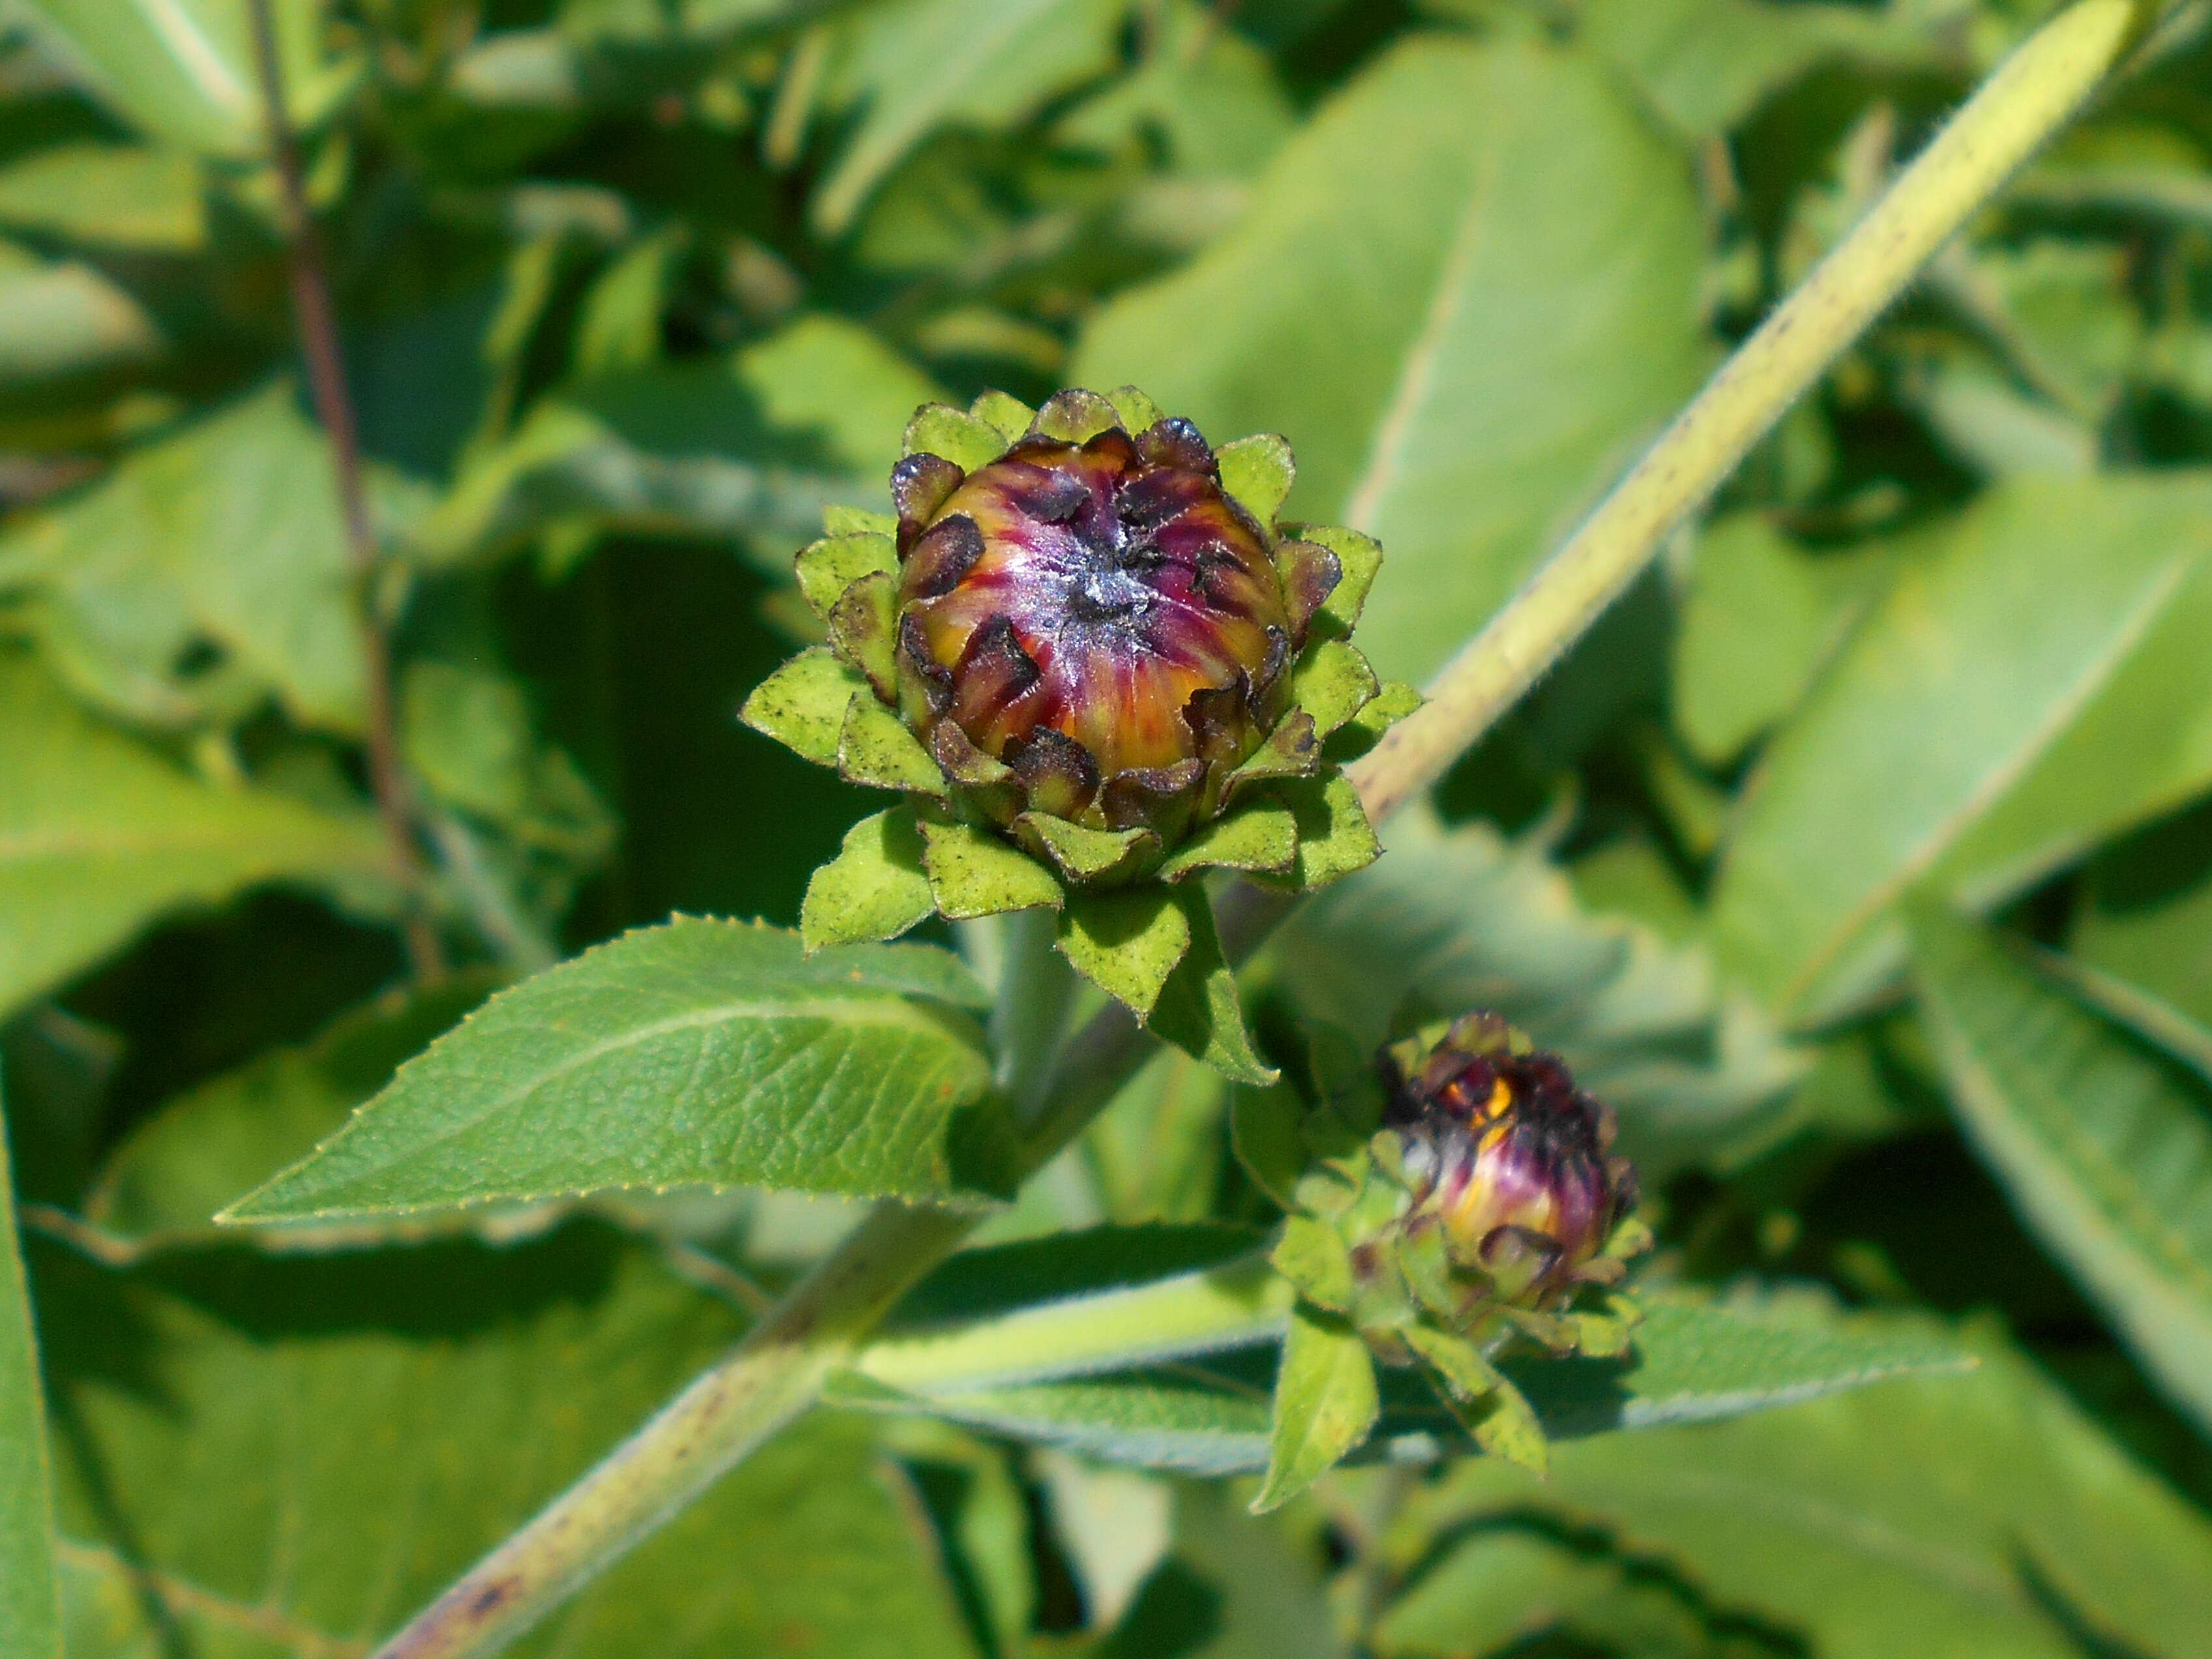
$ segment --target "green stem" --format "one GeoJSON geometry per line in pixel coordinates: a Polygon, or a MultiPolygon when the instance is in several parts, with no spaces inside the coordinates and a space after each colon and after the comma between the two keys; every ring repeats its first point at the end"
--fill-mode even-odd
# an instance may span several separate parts
{"type": "Polygon", "coordinates": [[[1826,259],[1729,360],[1618,486],[1487,626],[1465,645],[1428,688],[1429,704],[1394,728],[1354,770],[1371,816],[1386,816],[1430,784],[1524,692],[1648,563],[1670,533],[1703,505],[1756,441],[1898,295],[1924,264],[2087,98],[2154,18],[2153,0],[2077,0],[2009,58],[1826,259]]]}
{"type": "Polygon", "coordinates": [[[1053,1081],[1075,989],[1074,969],[1056,948],[1057,914],[1038,908],[988,919],[1000,926],[1000,949],[990,1036],[998,1062],[997,1085],[1021,1121],[1032,1120],[1043,1109],[1053,1081]]]}
{"type": "MultiPolygon", "coordinates": [[[[1364,803],[1378,821],[1419,794],[1486,732],[1650,561],[1669,533],[1704,503],[1753,444],[1897,295],[1923,265],[2094,90],[2158,11],[2153,0],[2077,0],[2003,64],[1826,261],[1752,336],[1584,524],[1430,686],[1430,700],[1352,769],[1364,803]]],[[[796,1287],[741,1345],[380,1650],[378,1659],[471,1659],[503,1647],[817,1398],[823,1382],[904,1289],[959,1243],[973,1218],[885,1204],[796,1287]]],[[[1140,1065],[1147,1049],[1134,1023],[1115,1005],[1073,1036],[1056,1066],[1060,1081],[1021,1146],[1022,1168],[1033,1171],[1075,1136],[1140,1065]]],[[[1238,932],[1249,943],[1279,910],[1250,906],[1238,932]]]]}

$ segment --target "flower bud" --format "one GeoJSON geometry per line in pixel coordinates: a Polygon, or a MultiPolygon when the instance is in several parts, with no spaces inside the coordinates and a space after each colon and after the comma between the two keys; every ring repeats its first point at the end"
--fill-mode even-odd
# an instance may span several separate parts
{"type": "Polygon", "coordinates": [[[1384,1048],[1377,1061],[1387,1095],[1383,1123],[1400,1138],[1401,1176],[1412,1200],[1409,1224],[1430,1218],[1441,1227],[1448,1253],[1459,1267],[1487,1276],[1498,1301],[1534,1310],[1556,1304],[1577,1284],[1617,1278],[1619,1263],[1599,1258],[1616,1225],[1636,1206],[1636,1178],[1626,1159],[1609,1155],[1616,1127],[1610,1109],[1579,1088],[1559,1055],[1533,1049],[1497,1015],[1476,1012],[1458,1019],[1433,1047],[1415,1039],[1384,1048]]]}
{"type": "Polygon", "coordinates": [[[899,517],[896,644],[900,712],[956,782],[989,776],[977,756],[1011,769],[1003,787],[977,793],[986,815],[1003,827],[1030,810],[1105,831],[1150,828],[1167,843],[1220,808],[1231,773],[1254,752],[1286,709],[1290,669],[1314,614],[1341,579],[1336,555],[1302,542],[1279,568],[1273,532],[1224,489],[1215,454],[1188,420],[1160,418],[1133,434],[1103,398],[1070,392],[1048,403],[1029,433],[971,473],[927,451],[908,456],[892,477],[899,517]]]}

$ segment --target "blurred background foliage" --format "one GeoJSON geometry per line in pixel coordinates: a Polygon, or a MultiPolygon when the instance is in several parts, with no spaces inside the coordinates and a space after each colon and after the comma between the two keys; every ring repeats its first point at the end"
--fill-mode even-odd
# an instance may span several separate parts
{"type": "MultiPolygon", "coordinates": [[[[277,0],[280,54],[331,272],[380,555],[373,584],[428,869],[421,894],[396,882],[367,787],[368,684],[330,447],[305,398],[243,0],[11,0],[0,35],[0,1070],[50,1389],[71,1656],[359,1655],[699,1366],[850,1218],[828,1200],[674,1194],[453,1227],[218,1241],[209,1215],[309,1146],[492,987],[672,910],[789,921],[863,798],[738,726],[738,702],[809,627],[788,564],[830,504],[882,507],[903,419],[922,400],[1136,381],[1216,437],[1280,430],[1301,464],[1291,513],[1358,525],[1389,550],[1361,638],[1385,676],[1427,676],[2047,5],[2015,0],[277,0]],[[427,908],[450,972],[411,988],[397,922],[427,908]]],[[[1974,1376],[1900,1382],[1739,1421],[1562,1446],[1548,1486],[1499,1466],[1349,1471],[1264,1525],[1227,1490],[923,1423],[817,1413],[528,1643],[558,1655],[1643,1656],[2202,1655],[2212,1615],[2212,42],[2185,6],[2132,75],[2009,191],[1758,451],[1715,507],[1355,878],[1305,908],[1253,971],[1273,1041],[1311,1014],[1373,1039],[1405,1000],[1502,1007],[1616,1103],[1662,1216],[1661,1274],[1830,1320],[1946,1322],[1985,1357],[1974,1376]]],[[[1231,1156],[1227,1085],[1168,1054],[981,1240],[1104,1222],[1267,1222],[1274,1211],[1231,1156]]]]}

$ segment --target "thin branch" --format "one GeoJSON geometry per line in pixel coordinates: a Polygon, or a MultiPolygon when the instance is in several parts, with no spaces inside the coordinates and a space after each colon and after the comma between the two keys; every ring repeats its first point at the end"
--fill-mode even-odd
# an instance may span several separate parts
{"type": "Polygon", "coordinates": [[[358,428],[346,379],[319,236],[308,207],[299,145],[290,122],[271,0],[249,0],[256,58],[271,153],[276,169],[282,230],[286,242],[293,313],[315,411],[329,441],[355,596],[356,626],[364,667],[365,743],[372,791],[387,840],[392,866],[407,898],[402,935],[416,978],[432,981],[445,974],[442,950],[424,905],[425,869],[413,829],[412,792],[400,757],[390,647],[377,604],[378,550],[367,505],[358,428]]]}
{"type": "MultiPolygon", "coordinates": [[[[1706,501],[1754,442],[1901,291],[1929,258],[2097,87],[2160,9],[2154,0],[2077,0],[2002,65],[1821,266],[1752,336],[1586,522],[1431,684],[1428,704],[1396,726],[1352,772],[1370,816],[1382,820],[1424,792],[1509,708],[1653,557],[1670,533],[1706,501]]],[[[822,1383],[900,1293],[959,1243],[973,1218],[886,1202],[790,1293],[747,1340],[396,1636],[376,1659],[471,1659],[504,1647],[817,1398],[822,1383]]],[[[1149,1046],[1126,1011],[1113,1004],[1072,1038],[1058,1070],[1061,1087],[1018,1149],[1022,1168],[1034,1170],[1080,1133],[1148,1055],[1149,1046]]],[[[1256,898],[1229,906],[1223,924],[1248,949],[1283,911],[1256,898]]]]}

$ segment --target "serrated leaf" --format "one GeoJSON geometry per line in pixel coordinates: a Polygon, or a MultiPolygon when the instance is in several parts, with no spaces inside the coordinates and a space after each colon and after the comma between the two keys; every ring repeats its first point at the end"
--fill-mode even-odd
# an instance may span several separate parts
{"type": "Polygon", "coordinates": [[[954,1113],[984,1094],[990,1073],[980,1033],[947,1004],[975,1004],[981,992],[954,957],[928,946],[849,946],[805,956],[797,934],[763,926],[683,918],[660,927],[636,930],[503,993],[434,1046],[310,1157],[238,1202],[222,1218],[246,1224],[409,1212],[629,1188],[760,1186],[860,1195],[927,1194],[961,1202],[945,1145],[954,1113]]]}
{"type": "Polygon", "coordinates": [[[1793,720],[1776,737],[1737,811],[1714,890],[1716,938],[1728,962],[1772,1003],[1802,1021],[1830,1018],[1865,1000],[1901,966],[1905,940],[1896,907],[1907,888],[1923,882],[1979,908],[1997,902],[2117,830],[2185,798],[2212,775],[2212,660],[2199,647],[2212,621],[2212,485],[2198,474],[2005,481],[1905,556],[1903,571],[1793,720]]]}
{"type": "Polygon", "coordinates": [[[2212,1085],[2032,970],[1979,928],[1929,907],[1911,912],[1915,981],[1966,1134],[2004,1184],[2026,1221],[2103,1309],[2153,1376],[2201,1425],[2212,1426],[2212,1085]]]}
{"type": "MultiPolygon", "coordinates": [[[[64,1584],[72,1656],[106,1659],[164,1650],[302,1659],[365,1652],[727,1348],[742,1329],[734,1314],[604,1230],[579,1226],[520,1249],[452,1243],[331,1261],[269,1257],[245,1249],[175,1255],[126,1274],[105,1272],[48,1247],[36,1259],[39,1302],[58,1334],[48,1349],[56,1399],[73,1426],[57,1452],[64,1584]],[[132,1331],[161,1377],[157,1397],[114,1370],[112,1334],[132,1331]]],[[[841,1655],[971,1659],[973,1653],[925,1526],[860,1423],[818,1415],[777,1438],[531,1636],[528,1650],[603,1659],[771,1651],[799,1629],[841,1655]],[[732,1559],[775,1561],[773,1574],[731,1573],[732,1559]]]]}
{"type": "MultiPolygon", "coordinates": [[[[83,1219],[106,1237],[141,1251],[205,1243],[219,1235],[212,1219],[223,1206],[312,1152],[315,1146],[342,1129],[352,1113],[390,1082],[395,1069],[452,1027],[496,987],[495,977],[471,972],[420,992],[395,991],[348,1012],[302,1045],[275,1049],[186,1091],[137,1125],[105,1161],[82,1200],[83,1219]]],[[[305,1229],[294,1228],[283,1242],[294,1248],[311,1242],[305,1229]]],[[[332,1243],[364,1243],[358,1229],[332,1243]]]]}
{"type": "Polygon", "coordinates": [[[1059,921],[1057,946],[1084,975],[1143,1018],[1149,1018],[1168,979],[1191,947],[1191,921],[1175,895],[1164,887],[1149,884],[1122,891],[1098,894],[1072,892],[1059,921]]]}
{"type": "Polygon", "coordinates": [[[850,23],[832,96],[860,108],[860,124],[819,185],[809,215],[820,234],[833,238],[847,230],[875,187],[916,144],[941,125],[1000,129],[1023,118],[1056,92],[1107,69],[1113,62],[1114,34],[1125,9],[1119,0],[897,0],[860,14],[850,23]]]}
{"type": "Polygon", "coordinates": [[[6,1009],[94,963],[160,916],[185,905],[216,903],[260,882],[374,881],[386,869],[386,843],[371,816],[328,814],[262,789],[216,787],[192,779],[160,753],[86,714],[22,654],[0,650],[0,1009],[6,1009]]]}
{"type": "Polygon", "coordinates": [[[1244,1024],[1235,976],[1222,951],[1209,901],[1201,887],[1191,884],[1171,890],[1189,926],[1189,945],[1164,984],[1146,1022],[1150,1030],[1234,1082],[1262,1086],[1274,1082],[1279,1073],[1260,1059],[1244,1024]]]}
{"type": "Polygon", "coordinates": [[[0,1627],[9,1633],[10,1651],[27,1659],[62,1659],[62,1636],[54,1551],[52,1486],[37,1344],[17,1236],[13,1182],[4,1133],[4,1115],[0,1115],[0,1627]]]}
{"type": "Polygon", "coordinates": [[[1278,434],[1258,434],[1219,446],[1215,452],[1223,488],[1249,511],[1262,526],[1272,526],[1295,480],[1296,470],[1290,444],[1278,434]]]}
{"type": "Polygon", "coordinates": [[[1976,1376],[1894,1382],[1811,1405],[1717,1425],[1554,1444],[1548,1482],[1492,1461],[1463,1463],[1410,1502],[1387,1552],[1409,1569],[1448,1528],[1463,1536],[1508,1514],[1614,1539],[1648,1562],[1655,1556],[1725,1606],[1756,1607],[1836,1659],[1886,1659],[1899,1652],[1972,1654],[1977,1659],[2057,1659],[2079,1654],[2081,1630],[2102,1632],[2132,1652],[2189,1653],[2212,1610],[2212,1525],[2110,1441],[2021,1357],[1990,1346],[1976,1376]]]}
{"type": "Polygon", "coordinates": [[[1254,796],[1206,825],[1170,855],[1158,872],[1163,879],[1172,880],[1209,867],[1268,872],[1282,871],[1291,865],[1298,850],[1297,823],[1291,809],[1278,800],[1254,796]]]}
{"type": "Polygon", "coordinates": [[[874,574],[896,574],[898,556],[891,536],[862,532],[831,536],[811,544],[797,556],[795,568],[800,592],[815,616],[827,621],[833,607],[857,580],[874,574]]]}
{"type": "Polygon", "coordinates": [[[1283,958],[1288,982],[1310,1016],[1345,1029],[1371,1050],[1410,996],[1440,1017],[1476,1006],[1495,1010],[1567,1059],[1580,1082],[1619,1110],[1624,1147],[1650,1181],[1690,1160],[1745,1156],[1782,1125],[1784,1094],[1802,1065],[1747,999],[1724,993],[1704,951],[1674,945],[1629,919],[1590,914],[1539,847],[1510,845],[1484,825],[1444,830],[1431,815],[1407,811],[1393,821],[1389,856],[1299,908],[1285,926],[1283,958]]]}
{"type": "Polygon", "coordinates": [[[1363,1338],[1343,1321],[1301,1306],[1293,1312],[1274,1392],[1270,1461],[1263,1486],[1250,1504],[1255,1514],[1273,1510],[1298,1494],[1365,1439],[1380,1410],[1372,1358],[1363,1338]]]}
{"type": "Polygon", "coordinates": [[[1378,538],[1390,555],[1359,636],[1380,672],[1424,679],[1535,565],[1559,526],[1616,471],[1630,449],[1695,386],[1708,356],[1694,298],[1705,254],[1700,217],[1680,157],[1619,91],[1611,71],[1578,52],[1501,37],[1480,45],[1434,31],[1401,40],[1358,71],[1279,150],[1238,220],[1184,269],[1109,301],[1086,323],[1070,373],[1078,384],[1137,383],[1212,434],[1282,431],[1294,439],[1299,476],[1288,506],[1294,518],[1346,524],[1378,538]]]}
{"type": "Polygon", "coordinates": [[[961,920],[1021,909],[1060,907],[1066,896],[1059,882],[1044,866],[986,830],[962,823],[941,823],[924,819],[922,828],[926,844],[925,864],[939,908],[948,919],[961,920]]]}
{"type": "Polygon", "coordinates": [[[875,942],[896,937],[934,913],[935,903],[922,863],[923,842],[911,809],[899,806],[864,818],[845,835],[838,857],[818,868],[809,881],[802,908],[800,932],[809,951],[840,944],[875,942]]]}
{"type": "Polygon", "coordinates": [[[847,708],[836,752],[837,769],[848,781],[883,788],[941,797],[948,787],[942,770],[896,713],[871,696],[855,696],[847,708]]]}
{"type": "Polygon", "coordinates": [[[869,692],[864,678],[825,647],[810,647],[779,667],[748,696],[740,712],[744,723],[817,764],[836,766],[848,711],[857,696],[869,692]]]}

